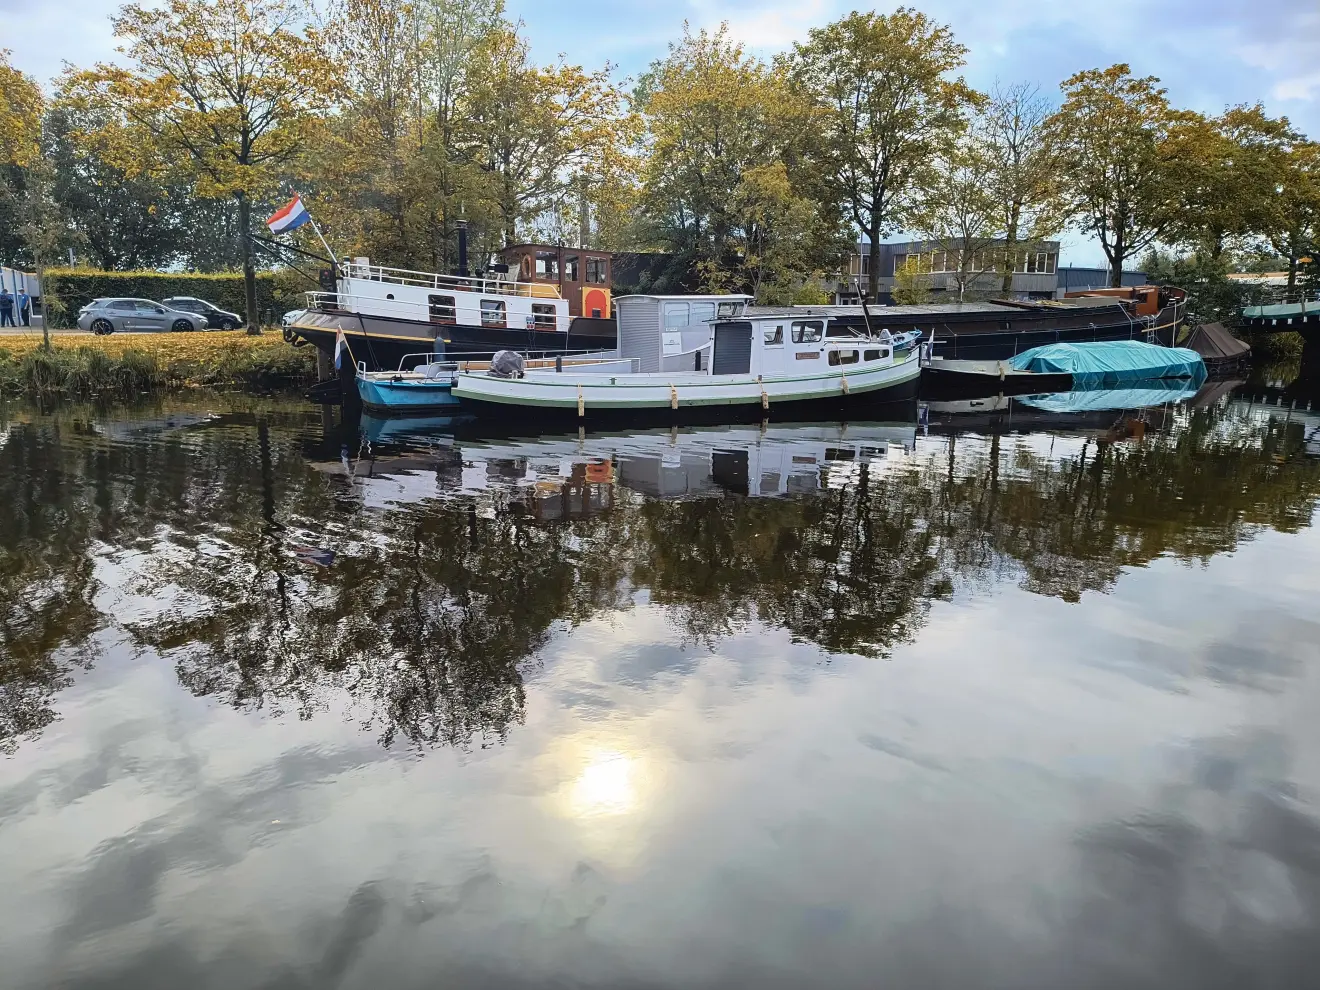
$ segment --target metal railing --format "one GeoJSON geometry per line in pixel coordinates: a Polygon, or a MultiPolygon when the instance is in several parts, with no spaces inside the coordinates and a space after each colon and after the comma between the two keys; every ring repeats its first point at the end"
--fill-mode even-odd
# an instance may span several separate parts
{"type": "Polygon", "coordinates": [[[476,292],[493,295],[507,295],[532,298],[561,298],[557,286],[546,283],[530,283],[520,282],[501,273],[495,273],[494,277],[458,276],[416,271],[369,264],[363,265],[350,262],[341,266],[342,278],[383,282],[428,288],[476,292]]]}

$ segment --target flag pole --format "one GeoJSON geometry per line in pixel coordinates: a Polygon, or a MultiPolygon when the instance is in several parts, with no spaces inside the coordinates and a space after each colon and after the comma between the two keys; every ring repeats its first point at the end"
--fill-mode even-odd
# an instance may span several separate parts
{"type": "Polygon", "coordinates": [[[314,219],[312,219],[309,211],[308,215],[312,226],[327,253],[333,267],[337,268],[337,260],[335,255],[329,246],[314,219]]]}

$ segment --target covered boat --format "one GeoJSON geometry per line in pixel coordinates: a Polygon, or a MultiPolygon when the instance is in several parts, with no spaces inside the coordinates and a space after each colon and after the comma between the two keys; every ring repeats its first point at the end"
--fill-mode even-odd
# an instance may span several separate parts
{"type": "Polygon", "coordinates": [[[1186,348],[1169,348],[1137,341],[1084,343],[1080,344],[1052,344],[1032,349],[1013,358],[1009,363],[1015,370],[1044,375],[1069,374],[1075,387],[1108,386],[1159,379],[1192,379],[1199,385],[1206,375],[1205,366],[1199,354],[1186,348]]]}
{"type": "Polygon", "coordinates": [[[1208,373],[1212,375],[1235,371],[1249,363],[1251,351],[1250,345],[1234,336],[1219,323],[1197,325],[1190,333],[1184,344],[1186,348],[1196,351],[1203,359],[1208,373]]]}

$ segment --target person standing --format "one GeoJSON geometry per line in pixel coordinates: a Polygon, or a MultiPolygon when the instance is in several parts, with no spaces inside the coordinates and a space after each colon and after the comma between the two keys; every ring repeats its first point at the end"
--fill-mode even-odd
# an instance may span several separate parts
{"type": "Polygon", "coordinates": [[[13,310],[14,304],[14,297],[4,288],[0,288],[0,327],[9,326],[15,326],[14,314],[13,310]]]}
{"type": "Polygon", "coordinates": [[[24,287],[18,291],[17,300],[18,320],[20,324],[26,327],[31,327],[31,299],[24,287]]]}

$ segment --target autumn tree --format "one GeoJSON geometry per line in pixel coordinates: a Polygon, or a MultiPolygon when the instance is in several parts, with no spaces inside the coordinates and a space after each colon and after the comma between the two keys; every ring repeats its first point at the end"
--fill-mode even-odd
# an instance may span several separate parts
{"type": "Polygon", "coordinates": [[[1120,287],[1124,262],[1168,234],[1178,220],[1178,196],[1175,149],[1171,136],[1178,119],[1156,77],[1134,77],[1125,63],[1078,73],[1063,82],[1064,103],[1046,124],[1056,152],[1060,179],[1070,213],[1083,231],[1098,238],[1110,266],[1110,285],[1120,287]]]}
{"type": "MultiPolygon", "coordinates": [[[[811,30],[807,43],[795,45],[791,58],[794,82],[815,106],[815,138],[828,153],[825,162],[849,217],[870,241],[870,272],[879,272],[881,239],[901,227],[903,205],[930,180],[933,160],[949,149],[966,126],[966,115],[981,99],[960,77],[950,78],[964,63],[967,48],[955,40],[951,31],[912,8],[899,8],[891,14],[853,13],[825,27],[811,30]]],[[[870,279],[869,298],[878,299],[878,278],[870,279]]]]}
{"type": "Polygon", "coordinates": [[[959,303],[964,300],[969,289],[987,274],[998,271],[1003,254],[1001,201],[985,178],[993,166],[984,143],[968,137],[941,157],[918,202],[911,210],[908,226],[936,245],[947,258],[945,269],[955,284],[959,303]]]}
{"type": "Polygon", "coordinates": [[[20,231],[24,211],[23,206],[30,183],[30,170],[41,158],[41,129],[44,100],[35,80],[9,65],[8,50],[0,49],[0,252],[5,259],[31,261],[31,252],[20,231]]]}
{"type": "Polygon", "coordinates": [[[764,288],[778,298],[812,278],[842,255],[837,209],[812,194],[806,106],[787,85],[785,68],[766,64],[745,52],[722,25],[716,32],[686,30],[682,40],[642,78],[635,98],[647,124],[638,210],[653,242],[678,255],[686,266],[699,272],[703,285],[712,290],[764,288]]]}
{"type": "Polygon", "coordinates": [[[250,333],[257,332],[255,270],[251,238],[253,201],[274,191],[302,154],[321,113],[329,106],[338,70],[304,29],[308,13],[298,0],[171,0],[160,9],[127,4],[112,21],[131,67],[101,64],[83,76],[84,84],[103,95],[124,118],[151,135],[162,154],[193,172],[200,195],[233,197],[237,208],[250,333]]]}
{"type": "Polygon", "coordinates": [[[81,248],[85,248],[100,268],[110,270],[166,266],[177,258],[186,241],[181,212],[188,198],[181,183],[171,186],[166,162],[155,153],[154,144],[142,130],[130,126],[109,103],[75,87],[62,86],[51,102],[46,118],[48,154],[54,170],[52,192],[81,248]],[[125,163],[126,152],[137,151],[133,164],[125,163]]]}
{"type": "Polygon", "coordinates": [[[1005,87],[996,85],[975,120],[974,133],[984,164],[985,191],[995,200],[1004,247],[997,254],[1003,292],[1011,293],[1015,259],[1021,245],[1029,246],[1057,234],[1065,225],[1065,209],[1057,168],[1045,125],[1051,109],[1034,85],[1021,83],[1005,87]]]}
{"type": "Polygon", "coordinates": [[[1303,140],[1286,118],[1270,118],[1261,105],[1231,107],[1215,118],[1185,111],[1179,115],[1179,125],[1172,133],[1170,143],[1177,170],[1178,214],[1169,237],[1206,254],[1218,262],[1231,241],[1266,233],[1271,226],[1271,212],[1278,184],[1283,181],[1289,150],[1303,140]]]}
{"type": "Polygon", "coordinates": [[[475,53],[468,105],[484,168],[493,176],[504,245],[515,242],[519,221],[539,215],[567,196],[575,196],[574,178],[593,166],[615,142],[615,126],[623,111],[624,95],[611,81],[609,65],[591,73],[562,61],[543,68],[532,63],[528,42],[512,27],[491,32],[475,53]]]}
{"type": "Polygon", "coordinates": [[[1284,156],[1268,207],[1266,237],[1271,247],[1288,262],[1288,288],[1290,292],[1296,288],[1301,259],[1320,249],[1320,144],[1299,140],[1284,156]]]}

